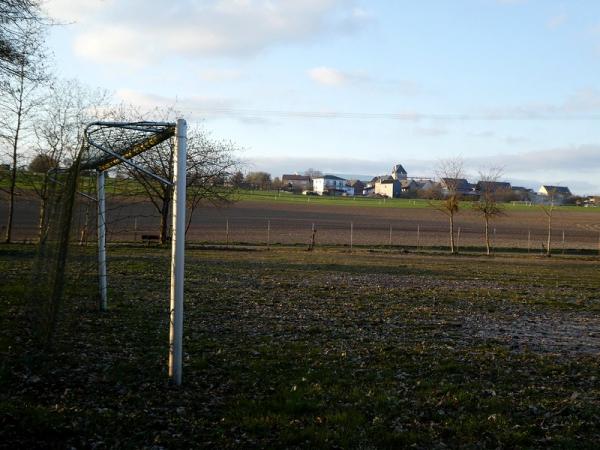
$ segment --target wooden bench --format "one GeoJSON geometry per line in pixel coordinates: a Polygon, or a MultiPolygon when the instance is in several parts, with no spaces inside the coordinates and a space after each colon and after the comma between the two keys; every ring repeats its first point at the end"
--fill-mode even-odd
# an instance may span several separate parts
{"type": "Polygon", "coordinates": [[[155,234],[142,234],[141,237],[142,242],[147,243],[145,244],[150,245],[150,243],[159,243],[160,241],[160,236],[155,234]]]}

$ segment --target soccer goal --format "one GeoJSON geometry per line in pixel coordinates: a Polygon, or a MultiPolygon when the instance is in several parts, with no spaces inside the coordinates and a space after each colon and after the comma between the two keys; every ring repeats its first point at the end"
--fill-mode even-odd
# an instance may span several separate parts
{"type": "MultiPolygon", "coordinates": [[[[170,186],[172,193],[171,256],[169,355],[169,376],[175,384],[180,385],[182,380],[182,356],[186,195],[187,123],[179,118],[176,123],[164,122],[94,122],[87,125],[84,132],[82,148],[70,168],[57,171],[53,175],[53,185],[41,227],[40,244],[39,284],[44,286],[46,300],[41,308],[49,337],[55,328],[64,290],[68,288],[73,266],[82,266],[81,259],[68,267],[67,260],[74,261],[80,248],[74,245],[75,241],[83,242],[89,222],[94,222],[97,234],[97,277],[100,311],[108,310],[107,241],[107,223],[110,219],[106,206],[106,180],[108,172],[123,164],[131,171],[138,171],[158,182],[170,186]],[[135,158],[173,137],[175,142],[172,157],[172,176],[168,179],[155,173],[135,158]],[[95,220],[88,220],[95,210],[95,220]],[[91,185],[95,178],[95,190],[91,185]]],[[[74,284],[78,290],[84,291],[80,275],[74,284]]]]}

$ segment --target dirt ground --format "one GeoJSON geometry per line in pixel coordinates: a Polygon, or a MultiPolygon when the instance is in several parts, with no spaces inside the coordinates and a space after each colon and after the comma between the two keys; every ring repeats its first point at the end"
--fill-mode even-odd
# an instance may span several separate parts
{"type": "MultiPolygon", "coordinates": [[[[299,204],[242,201],[223,208],[205,206],[195,211],[188,233],[188,240],[194,242],[272,244],[308,244],[311,238],[313,223],[316,229],[316,244],[362,245],[383,246],[439,246],[448,244],[448,218],[436,209],[359,207],[317,204],[313,203],[299,204]]],[[[506,215],[495,220],[491,227],[493,246],[510,247],[530,248],[532,252],[539,252],[546,239],[547,219],[540,207],[533,206],[528,210],[509,211],[506,215]]],[[[596,211],[583,209],[576,211],[558,208],[554,214],[552,228],[553,249],[600,249],[600,214],[596,211]]],[[[140,240],[142,234],[157,234],[159,219],[153,206],[147,201],[117,201],[108,199],[108,217],[109,241],[140,240]]],[[[483,246],[483,220],[465,204],[455,219],[458,246],[483,246]]],[[[38,202],[33,198],[18,198],[16,206],[14,236],[16,240],[35,240],[38,217],[38,202]]],[[[6,199],[0,199],[0,227],[3,234],[6,215],[6,199]]],[[[80,204],[75,226],[83,229],[86,208],[80,204]]],[[[93,205],[88,205],[88,216],[94,218],[93,205]]],[[[93,224],[88,223],[89,235],[93,236],[93,224]]]]}

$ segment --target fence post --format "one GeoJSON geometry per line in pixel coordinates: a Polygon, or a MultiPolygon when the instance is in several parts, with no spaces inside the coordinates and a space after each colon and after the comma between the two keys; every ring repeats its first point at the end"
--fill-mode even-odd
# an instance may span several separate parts
{"type": "Polygon", "coordinates": [[[417,227],[417,251],[419,251],[420,247],[420,224],[418,224],[417,227]]]}
{"type": "Polygon", "coordinates": [[[311,241],[310,241],[308,250],[311,251],[314,249],[315,245],[316,228],[314,223],[312,223],[311,237],[311,241]]]}
{"type": "Polygon", "coordinates": [[[353,222],[351,222],[350,225],[350,252],[354,251],[353,250],[353,222]]]}
{"type": "Polygon", "coordinates": [[[461,227],[458,227],[456,243],[456,251],[458,254],[460,246],[460,245],[461,227]]]}
{"type": "Polygon", "coordinates": [[[562,230],[562,252],[563,256],[565,252],[565,232],[566,231],[562,230]]]}
{"type": "Polygon", "coordinates": [[[389,245],[390,251],[392,248],[392,224],[390,224],[389,227],[389,245]]]}
{"type": "Polygon", "coordinates": [[[229,244],[229,222],[227,218],[226,220],[226,245],[228,248],[229,244]]]}
{"type": "Polygon", "coordinates": [[[267,223],[267,249],[270,249],[270,228],[271,228],[270,224],[270,220],[268,220],[267,223]]]}
{"type": "Polygon", "coordinates": [[[530,253],[531,243],[531,231],[529,228],[528,233],[527,250],[528,255],[530,253]]]}

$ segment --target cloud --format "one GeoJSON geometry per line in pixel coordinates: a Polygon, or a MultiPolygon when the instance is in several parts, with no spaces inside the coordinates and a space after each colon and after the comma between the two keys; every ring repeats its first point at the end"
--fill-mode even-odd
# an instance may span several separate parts
{"type": "Polygon", "coordinates": [[[491,131],[487,130],[489,131],[473,132],[469,133],[470,135],[471,136],[477,138],[491,138],[495,136],[496,134],[495,132],[491,131]]]}
{"type": "Polygon", "coordinates": [[[223,69],[204,69],[199,72],[199,76],[202,80],[206,81],[215,82],[228,81],[237,80],[241,78],[242,74],[239,70],[223,69]]]}
{"type": "Polygon", "coordinates": [[[325,67],[317,67],[309,70],[308,73],[309,77],[314,81],[320,84],[329,85],[341,85],[347,83],[347,78],[345,74],[337,70],[331,68],[325,67]]]}
{"type": "Polygon", "coordinates": [[[88,19],[113,6],[116,0],[87,0],[83,1],[63,0],[46,0],[43,4],[44,9],[50,17],[60,22],[84,22],[88,19]]]}
{"type": "Polygon", "coordinates": [[[150,111],[157,108],[173,108],[184,114],[188,120],[199,120],[218,115],[218,111],[227,110],[236,105],[235,101],[230,99],[194,96],[183,99],[167,97],[158,95],[143,93],[128,89],[121,89],[116,92],[116,98],[126,103],[140,107],[143,111],[150,111]]]}
{"type": "Polygon", "coordinates": [[[448,134],[448,130],[442,128],[432,127],[419,127],[414,130],[416,135],[420,136],[429,137],[439,137],[448,134]]]}
{"type": "MultiPolygon", "coordinates": [[[[352,7],[349,0],[288,0],[284,1],[260,0],[177,0],[130,0],[126,2],[110,1],[98,12],[82,17],[86,22],[85,30],[76,38],[74,46],[78,55],[96,62],[127,64],[140,67],[161,60],[171,55],[190,58],[213,56],[248,57],[256,54],[271,46],[312,40],[320,36],[351,32],[359,29],[367,23],[368,13],[352,7]]],[[[62,5],[59,9],[68,10],[66,0],[52,0],[62,5]]]]}
{"type": "Polygon", "coordinates": [[[357,158],[346,158],[340,159],[336,158],[314,157],[262,157],[258,156],[249,158],[248,161],[254,170],[264,170],[276,176],[286,173],[302,172],[311,167],[321,171],[327,174],[337,173],[356,174],[371,178],[376,175],[390,172],[389,163],[357,158]]]}
{"type": "Polygon", "coordinates": [[[559,28],[566,23],[567,19],[567,15],[565,13],[561,13],[552,17],[547,21],[546,25],[550,30],[554,30],[559,28]]]}
{"type": "Polygon", "coordinates": [[[327,67],[316,67],[307,71],[309,77],[316,83],[331,86],[338,86],[346,84],[368,81],[369,77],[366,74],[346,72],[327,67]]]}
{"type": "MultiPolygon", "coordinates": [[[[600,182],[597,175],[600,171],[600,144],[583,145],[509,154],[499,154],[482,157],[464,157],[465,166],[469,174],[469,179],[476,180],[478,171],[487,167],[500,167],[504,169],[505,179],[515,184],[537,189],[542,184],[568,185],[574,192],[581,194],[600,194],[600,182]]],[[[253,168],[269,172],[276,176],[285,173],[303,172],[307,167],[313,167],[325,173],[342,174],[356,174],[370,176],[387,173],[393,164],[401,163],[412,177],[433,177],[438,160],[434,159],[414,159],[406,158],[400,161],[310,156],[302,157],[262,157],[258,156],[249,158],[253,168]]]]}
{"type": "Polygon", "coordinates": [[[121,89],[116,92],[116,98],[127,104],[130,104],[138,107],[145,112],[151,112],[156,109],[167,109],[172,108],[183,115],[189,121],[197,121],[212,120],[220,118],[226,118],[235,120],[247,125],[276,125],[277,123],[272,119],[255,113],[251,110],[235,109],[239,106],[239,102],[233,99],[201,96],[190,96],[183,98],[169,97],[152,94],[143,93],[129,89],[121,89]]]}
{"type": "Polygon", "coordinates": [[[361,88],[368,88],[374,91],[381,91],[387,94],[397,94],[402,96],[411,97],[417,96],[427,93],[419,83],[411,80],[391,79],[380,79],[372,77],[367,72],[353,71],[345,71],[325,66],[310,68],[306,73],[311,80],[316,83],[327,86],[361,85],[361,88]]]}
{"type": "Polygon", "coordinates": [[[527,3],[528,0],[495,0],[495,3],[503,5],[511,5],[522,4],[527,3]]]}
{"type": "Polygon", "coordinates": [[[543,117],[564,114],[568,115],[573,114],[583,114],[587,113],[600,112],[600,91],[594,88],[582,88],[570,95],[563,101],[559,103],[549,103],[545,102],[531,103],[523,105],[499,108],[485,108],[483,113],[486,118],[493,119],[508,117],[509,118],[530,118],[543,117]]]}
{"type": "Polygon", "coordinates": [[[552,171],[562,171],[571,173],[586,172],[600,173],[600,145],[594,144],[589,144],[585,145],[572,146],[525,152],[517,154],[503,155],[499,155],[493,158],[499,162],[503,161],[508,169],[517,172],[533,172],[538,173],[552,171]]]}

